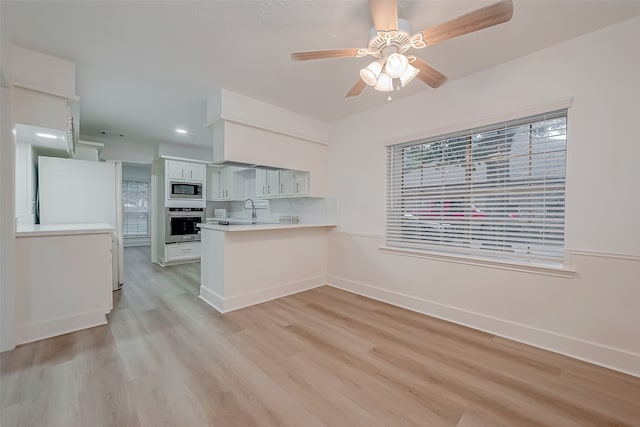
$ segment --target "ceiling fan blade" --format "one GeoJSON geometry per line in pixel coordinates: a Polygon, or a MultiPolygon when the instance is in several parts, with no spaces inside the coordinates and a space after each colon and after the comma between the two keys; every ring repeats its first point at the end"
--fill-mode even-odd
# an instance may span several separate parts
{"type": "Polygon", "coordinates": [[[358,79],[356,83],[349,91],[346,95],[345,98],[354,97],[360,95],[366,87],[367,85],[362,79],[358,79]]]}
{"type": "Polygon", "coordinates": [[[419,58],[417,58],[410,64],[421,71],[418,73],[417,78],[433,88],[438,88],[447,81],[447,77],[437,70],[429,65],[425,62],[419,58]]]}
{"type": "Polygon", "coordinates": [[[397,0],[369,0],[369,5],[374,25],[377,31],[393,31],[398,29],[397,0]]]}
{"type": "Polygon", "coordinates": [[[429,29],[422,31],[422,35],[427,45],[430,46],[443,41],[509,21],[512,17],[513,13],[513,4],[512,0],[504,0],[497,3],[481,8],[429,29]]]}
{"type": "Polygon", "coordinates": [[[297,52],[291,54],[292,59],[297,60],[310,60],[330,58],[352,57],[356,57],[358,52],[358,48],[349,48],[347,49],[323,50],[319,51],[297,52]]]}

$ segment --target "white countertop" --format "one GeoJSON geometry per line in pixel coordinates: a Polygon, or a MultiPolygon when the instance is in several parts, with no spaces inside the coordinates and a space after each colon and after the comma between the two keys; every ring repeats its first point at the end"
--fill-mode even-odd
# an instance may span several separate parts
{"type": "Polygon", "coordinates": [[[85,223],[81,224],[17,224],[16,237],[48,236],[61,235],[72,235],[93,234],[110,233],[115,231],[114,227],[106,223],[85,223]]]}
{"type": "Polygon", "coordinates": [[[334,227],[338,224],[330,223],[309,223],[287,224],[272,223],[252,224],[242,224],[220,225],[216,222],[214,223],[209,223],[197,224],[203,230],[209,230],[231,232],[249,231],[272,230],[301,228],[324,227],[334,227]]]}

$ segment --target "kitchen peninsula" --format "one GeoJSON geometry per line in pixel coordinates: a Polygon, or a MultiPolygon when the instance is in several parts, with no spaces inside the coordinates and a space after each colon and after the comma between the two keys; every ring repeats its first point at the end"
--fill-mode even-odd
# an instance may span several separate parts
{"type": "Polygon", "coordinates": [[[87,223],[83,224],[21,224],[17,225],[15,246],[16,256],[16,283],[21,284],[16,289],[16,305],[21,308],[16,311],[16,343],[22,344],[107,323],[106,315],[112,310],[112,277],[113,273],[112,250],[114,227],[105,223],[87,223]]]}
{"type": "Polygon", "coordinates": [[[313,223],[289,224],[243,224],[223,225],[209,223],[200,225],[202,237],[200,298],[219,311],[223,313],[320,286],[326,283],[327,243],[329,230],[336,224],[313,223]]]}

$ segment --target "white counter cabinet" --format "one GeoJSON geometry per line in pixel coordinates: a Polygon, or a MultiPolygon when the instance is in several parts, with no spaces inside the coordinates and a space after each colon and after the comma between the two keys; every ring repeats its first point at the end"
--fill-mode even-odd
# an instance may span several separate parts
{"type": "Polygon", "coordinates": [[[112,236],[114,228],[106,224],[21,225],[16,231],[15,254],[16,297],[16,343],[21,344],[107,323],[106,314],[112,310],[112,236]]]}
{"type": "Polygon", "coordinates": [[[215,224],[202,224],[201,271],[200,298],[219,311],[223,313],[320,286],[326,284],[327,246],[328,233],[333,224],[297,224],[293,225],[267,224],[254,224],[223,226],[215,224]]]}
{"type": "Polygon", "coordinates": [[[164,263],[170,263],[180,261],[192,260],[196,260],[200,258],[200,242],[194,242],[165,244],[165,250],[164,263]]]}

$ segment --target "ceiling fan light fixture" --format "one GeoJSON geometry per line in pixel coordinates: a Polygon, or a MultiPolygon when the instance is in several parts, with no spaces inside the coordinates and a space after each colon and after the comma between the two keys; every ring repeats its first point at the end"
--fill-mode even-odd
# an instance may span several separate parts
{"type": "Polygon", "coordinates": [[[408,64],[406,69],[404,73],[401,75],[399,77],[402,87],[404,87],[410,83],[419,73],[420,71],[416,68],[409,64],[408,64]]]}
{"type": "Polygon", "coordinates": [[[385,68],[385,73],[392,78],[399,78],[406,70],[408,65],[408,61],[407,57],[401,54],[397,53],[393,53],[387,58],[385,68]]]}
{"type": "Polygon", "coordinates": [[[389,92],[393,91],[393,80],[389,75],[384,72],[381,72],[379,76],[378,80],[374,88],[376,90],[384,92],[389,92]]]}
{"type": "Polygon", "coordinates": [[[367,67],[360,70],[360,77],[367,85],[371,86],[375,86],[382,71],[382,63],[379,61],[374,61],[367,66],[367,67]]]}

